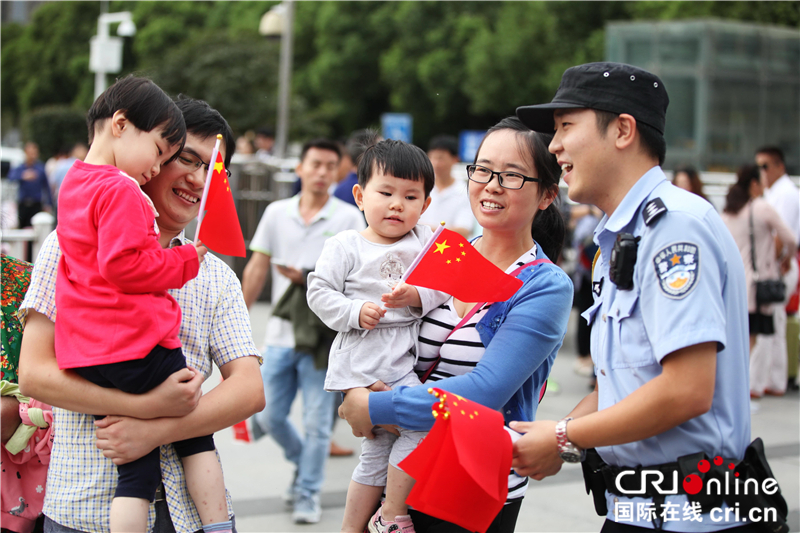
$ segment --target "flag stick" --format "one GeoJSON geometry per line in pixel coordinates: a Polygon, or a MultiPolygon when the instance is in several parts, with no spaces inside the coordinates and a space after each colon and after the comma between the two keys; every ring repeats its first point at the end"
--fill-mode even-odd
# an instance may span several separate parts
{"type": "Polygon", "coordinates": [[[216,137],[216,141],[209,164],[202,197],[198,214],[197,221],[196,232],[194,241],[197,242],[199,238],[199,234],[201,226],[211,180],[216,162],[217,156],[219,151],[219,147],[223,137],[220,133],[216,137]]]}
{"type": "MultiPolygon", "coordinates": [[[[410,273],[414,270],[442,232],[445,226],[445,222],[443,220],[432,236],[403,275],[398,283],[392,290],[393,293],[396,287],[405,282],[410,273]]],[[[365,337],[370,330],[364,330],[361,335],[362,338],[365,337]]],[[[382,304],[380,308],[384,308],[382,304]]]]}
{"type": "Polygon", "coordinates": [[[417,266],[428,251],[445,228],[445,223],[446,222],[442,221],[425,246],[420,252],[417,256],[414,261],[405,272],[401,278],[400,282],[404,282],[417,266]]]}

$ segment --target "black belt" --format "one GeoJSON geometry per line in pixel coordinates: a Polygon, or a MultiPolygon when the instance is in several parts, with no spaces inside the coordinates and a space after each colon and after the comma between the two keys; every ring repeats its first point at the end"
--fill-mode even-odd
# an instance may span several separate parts
{"type": "Polygon", "coordinates": [[[691,474],[696,474],[702,483],[709,479],[719,479],[724,480],[725,473],[734,471],[728,465],[732,464],[736,467],[740,461],[732,459],[724,459],[718,465],[711,461],[701,452],[680,457],[679,461],[648,466],[626,467],[618,467],[604,463],[595,451],[596,458],[603,463],[595,467],[603,476],[606,482],[606,490],[614,494],[627,497],[632,496],[656,498],[659,496],[676,494],[689,495],[684,488],[683,480],[691,474]],[[705,473],[699,471],[698,464],[703,460],[708,462],[709,470],[705,473]]]}
{"type": "MultiPolygon", "coordinates": [[[[594,449],[587,450],[586,458],[582,465],[587,492],[592,494],[596,510],[599,515],[605,516],[608,512],[605,495],[605,490],[618,496],[651,498],[656,505],[662,505],[667,495],[686,495],[690,502],[699,503],[703,513],[709,512],[712,508],[720,507],[724,501],[730,506],[740,506],[745,512],[753,508],[775,508],[778,514],[776,522],[761,522],[764,527],[775,533],[787,533],[789,529],[786,523],[788,508],[779,488],[772,496],[763,492],[745,494],[740,485],[749,479],[763,480],[774,477],[765,456],[763,442],[758,437],[747,447],[743,460],[727,459],[712,461],[702,452],[682,456],[675,462],[649,466],[619,467],[606,464],[594,449]],[[695,494],[687,493],[682,481],[692,474],[698,477],[703,489],[712,480],[717,480],[723,494],[709,494],[709,490],[701,490],[695,494]],[[699,468],[700,461],[706,461],[708,468],[704,473],[699,468]],[[740,490],[730,490],[738,485],[740,490]]],[[[654,522],[654,528],[659,529],[661,524],[654,522]]]]}

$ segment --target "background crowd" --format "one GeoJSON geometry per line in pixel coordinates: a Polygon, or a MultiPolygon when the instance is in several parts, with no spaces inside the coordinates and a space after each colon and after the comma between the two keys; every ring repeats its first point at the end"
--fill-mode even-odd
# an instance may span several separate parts
{"type": "MultiPolygon", "coordinates": [[[[307,305],[290,290],[304,286],[327,238],[345,230],[362,230],[366,224],[353,196],[366,137],[382,111],[396,106],[414,113],[417,144],[428,155],[434,174],[431,203],[419,222],[434,228],[440,223],[470,239],[492,232],[492,225],[476,216],[470,205],[469,181],[456,133],[465,128],[487,128],[509,113],[507,102],[545,101],[565,64],[600,54],[603,21],[613,18],[635,18],[644,14],[667,18],[724,13],[734,18],[800,24],[797,6],[723,6],[641,2],[628,5],[580,5],[571,16],[558,17],[558,2],[525,10],[511,2],[496,8],[479,4],[460,11],[441,2],[420,7],[403,3],[394,11],[378,4],[351,18],[344,2],[298,8],[298,89],[291,104],[298,117],[290,129],[298,157],[292,160],[291,192],[272,199],[248,240],[250,253],[239,279],[215,257],[202,287],[183,290],[180,304],[202,326],[188,340],[196,350],[192,363],[207,377],[216,363],[228,383],[193,411],[180,431],[158,408],[144,425],[110,424],[105,432],[106,456],[121,458],[133,453],[123,442],[143,438],[143,447],[164,445],[200,426],[224,428],[245,417],[253,441],[268,436],[278,442],[295,473],[284,495],[296,523],[317,523],[321,515],[320,495],[328,457],[354,453],[330,441],[341,396],[322,390],[332,333],[321,323],[309,325],[307,305]],[[365,45],[385,44],[371,27],[403,28],[415,20],[429,29],[424,39],[456,41],[464,49],[478,51],[497,46],[499,38],[480,29],[481,17],[490,17],[499,30],[520,18],[542,29],[544,42],[554,41],[561,26],[580,27],[585,38],[560,48],[558,61],[526,57],[532,72],[539,63],[546,74],[516,90],[500,77],[528,46],[522,41],[497,65],[478,52],[468,61],[429,55],[410,33],[375,58],[363,53],[365,45]],[[259,301],[269,301],[275,311],[266,324],[266,339],[253,339],[244,313],[259,301]],[[497,74],[495,82],[462,87],[453,80],[487,72],[497,74]],[[289,412],[298,394],[304,404],[302,428],[294,427],[289,412]],[[255,361],[260,357],[267,407],[257,400],[255,361]],[[350,52],[334,54],[332,43],[351,36],[350,52]],[[225,301],[222,289],[233,291],[237,302],[225,301]],[[220,296],[212,303],[198,306],[198,299],[220,296]],[[233,313],[235,319],[221,318],[220,310],[233,313]],[[315,339],[312,345],[298,344],[299,339],[315,339]],[[238,348],[225,350],[234,338],[238,348]]],[[[226,163],[241,166],[256,162],[275,171],[286,170],[286,161],[274,157],[275,131],[266,108],[241,105],[254,86],[272,86],[274,46],[240,24],[265,6],[242,1],[228,10],[213,2],[172,7],[146,2],[133,8],[147,38],[126,44],[126,62],[149,72],[171,94],[185,93],[208,100],[220,113],[204,104],[182,104],[189,136],[186,144],[203,161],[209,160],[211,129],[225,130],[226,163]],[[236,90],[200,84],[224,64],[243,72],[236,90]],[[157,22],[165,14],[188,22],[193,39],[183,42],[157,22]],[[216,29],[200,18],[214,19],[239,38],[223,43],[211,36],[216,29]],[[195,56],[204,56],[203,66],[181,69],[195,56]]],[[[744,153],[720,212],[739,249],[747,278],[750,341],[750,409],[757,412],[761,396],[796,393],[800,342],[798,303],[800,255],[800,192],[781,145],[766,144],[753,153],[744,153]],[[757,299],[755,281],[783,282],[783,296],[767,302],[757,299]]],[[[50,459],[51,406],[66,401],[54,391],[78,387],[84,397],[68,406],[78,413],[114,404],[122,415],[134,413],[127,401],[63,377],[44,379],[41,368],[57,370],[51,357],[36,360],[37,378],[28,384],[36,400],[22,396],[17,387],[22,328],[18,310],[30,282],[30,264],[3,254],[3,443],[3,464],[14,462],[41,481],[50,459]],[[35,445],[19,448],[20,439],[35,445]]],[[[96,4],[67,2],[42,5],[31,26],[3,27],[3,126],[23,124],[41,104],[57,102],[73,109],[92,103],[85,80],[70,73],[38,73],[36,84],[20,81],[29,67],[15,59],[34,40],[32,26],[74,24],[74,36],[56,32],[46,45],[77,57],[85,53],[70,51],[75,35],[89,34],[96,4]],[[43,89],[59,75],[65,79],[58,97],[43,89]]],[[[68,170],[88,153],[85,136],[65,136],[58,146],[31,127],[24,130],[24,161],[11,167],[4,181],[16,184],[15,208],[3,214],[4,228],[29,228],[36,213],[52,212],[57,227],[59,188],[68,170]]],[[[592,305],[592,267],[597,247],[592,235],[603,214],[596,207],[569,202],[555,175],[552,201],[563,217],[565,232],[547,255],[570,276],[574,289],[573,305],[582,313],[592,305]]],[[[183,232],[194,218],[196,207],[175,200],[174,190],[195,198],[200,190],[198,172],[181,172],[168,165],[148,188],[167,230],[163,246],[187,240],[183,232]]],[[[81,467],[103,480],[114,474],[98,466],[102,453],[97,451],[86,464],[69,464],[70,475],[51,488],[61,500],[50,509],[54,517],[74,516],[73,529],[91,529],[93,508],[72,509],[68,494],[81,467]]],[[[48,339],[54,318],[51,278],[36,279],[26,321],[40,339],[48,339]]],[[[9,503],[4,495],[4,517],[25,517],[8,530],[28,533],[45,503],[39,482],[14,488],[27,494],[9,503]]],[[[170,502],[174,531],[193,531],[199,528],[179,475],[172,471],[159,501],[170,502]]],[[[575,340],[579,357],[573,369],[595,387],[587,323],[578,321],[575,340]]],[[[668,169],[674,185],[707,199],[700,170],[678,165],[668,169]]],[[[65,428],[88,437],[84,445],[93,448],[94,431],[84,419],[65,417],[65,428]]],[[[27,259],[52,270],[59,255],[52,241],[38,258],[28,248],[27,259]]],[[[142,401],[151,407],[171,398],[157,391],[142,401]]],[[[177,458],[170,454],[161,468],[173,469],[177,458]]],[[[556,356],[560,343],[549,343],[547,355],[556,356]]],[[[264,89],[264,99],[272,104],[272,89],[264,89]]],[[[182,394],[197,394],[199,382],[182,394]]],[[[54,459],[70,463],[63,450],[54,459]]],[[[525,492],[519,481],[512,489],[525,492]]]]}

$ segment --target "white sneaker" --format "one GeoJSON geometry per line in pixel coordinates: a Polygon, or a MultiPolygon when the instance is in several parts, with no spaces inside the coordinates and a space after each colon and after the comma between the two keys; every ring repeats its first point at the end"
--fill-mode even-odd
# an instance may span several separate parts
{"type": "Polygon", "coordinates": [[[298,524],[306,523],[307,524],[314,524],[319,522],[321,518],[321,508],[319,494],[312,494],[299,490],[295,492],[294,509],[292,517],[294,522],[298,524]]]}

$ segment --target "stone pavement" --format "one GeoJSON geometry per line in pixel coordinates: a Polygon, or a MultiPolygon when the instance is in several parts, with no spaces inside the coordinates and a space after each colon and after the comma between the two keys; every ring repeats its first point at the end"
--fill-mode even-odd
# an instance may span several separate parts
{"type": "MultiPolygon", "coordinates": [[[[322,521],[313,525],[295,525],[291,519],[291,510],[284,505],[281,496],[291,481],[292,467],[283,457],[281,450],[268,436],[253,444],[240,444],[233,441],[231,429],[216,433],[215,440],[223,462],[226,485],[232,496],[239,533],[304,531],[309,532],[339,532],[349,478],[357,462],[357,456],[329,459],[321,500],[323,509],[322,521]]],[[[586,495],[579,466],[565,465],[560,474],[540,482],[532,480],[523,503],[516,530],[520,532],[598,532],[604,520],[595,514],[590,496],[586,495]]],[[[756,402],[757,408],[752,414],[752,438],[760,437],[764,440],[769,460],[790,509],[790,524],[792,531],[800,531],[800,396],[795,393],[781,398],[768,397],[756,402]]],[[[589,391],[588,380],[573,373],[572,365],[575,360],[574,325],[577,316],[574,312],[570,330],[551,374],[561,389],[558,393],[548,392],[539,407],[538,418],[561,419],[589,391]]],[[[251,312],[255,342],[259,347],[263,342],[264,326],[270,310],[268,304],[258,303],[251,312]]],[[[345,421],[338,421],[333,436],[339,445],[359,449],[359,439],[353,437],[345,421]]],[[[292,409],[292,418],[299,424],[302,406],[299,398],[292,409]]],[[[218,378],[212,378],[206,383],[217,384],[218,378]]]]}

